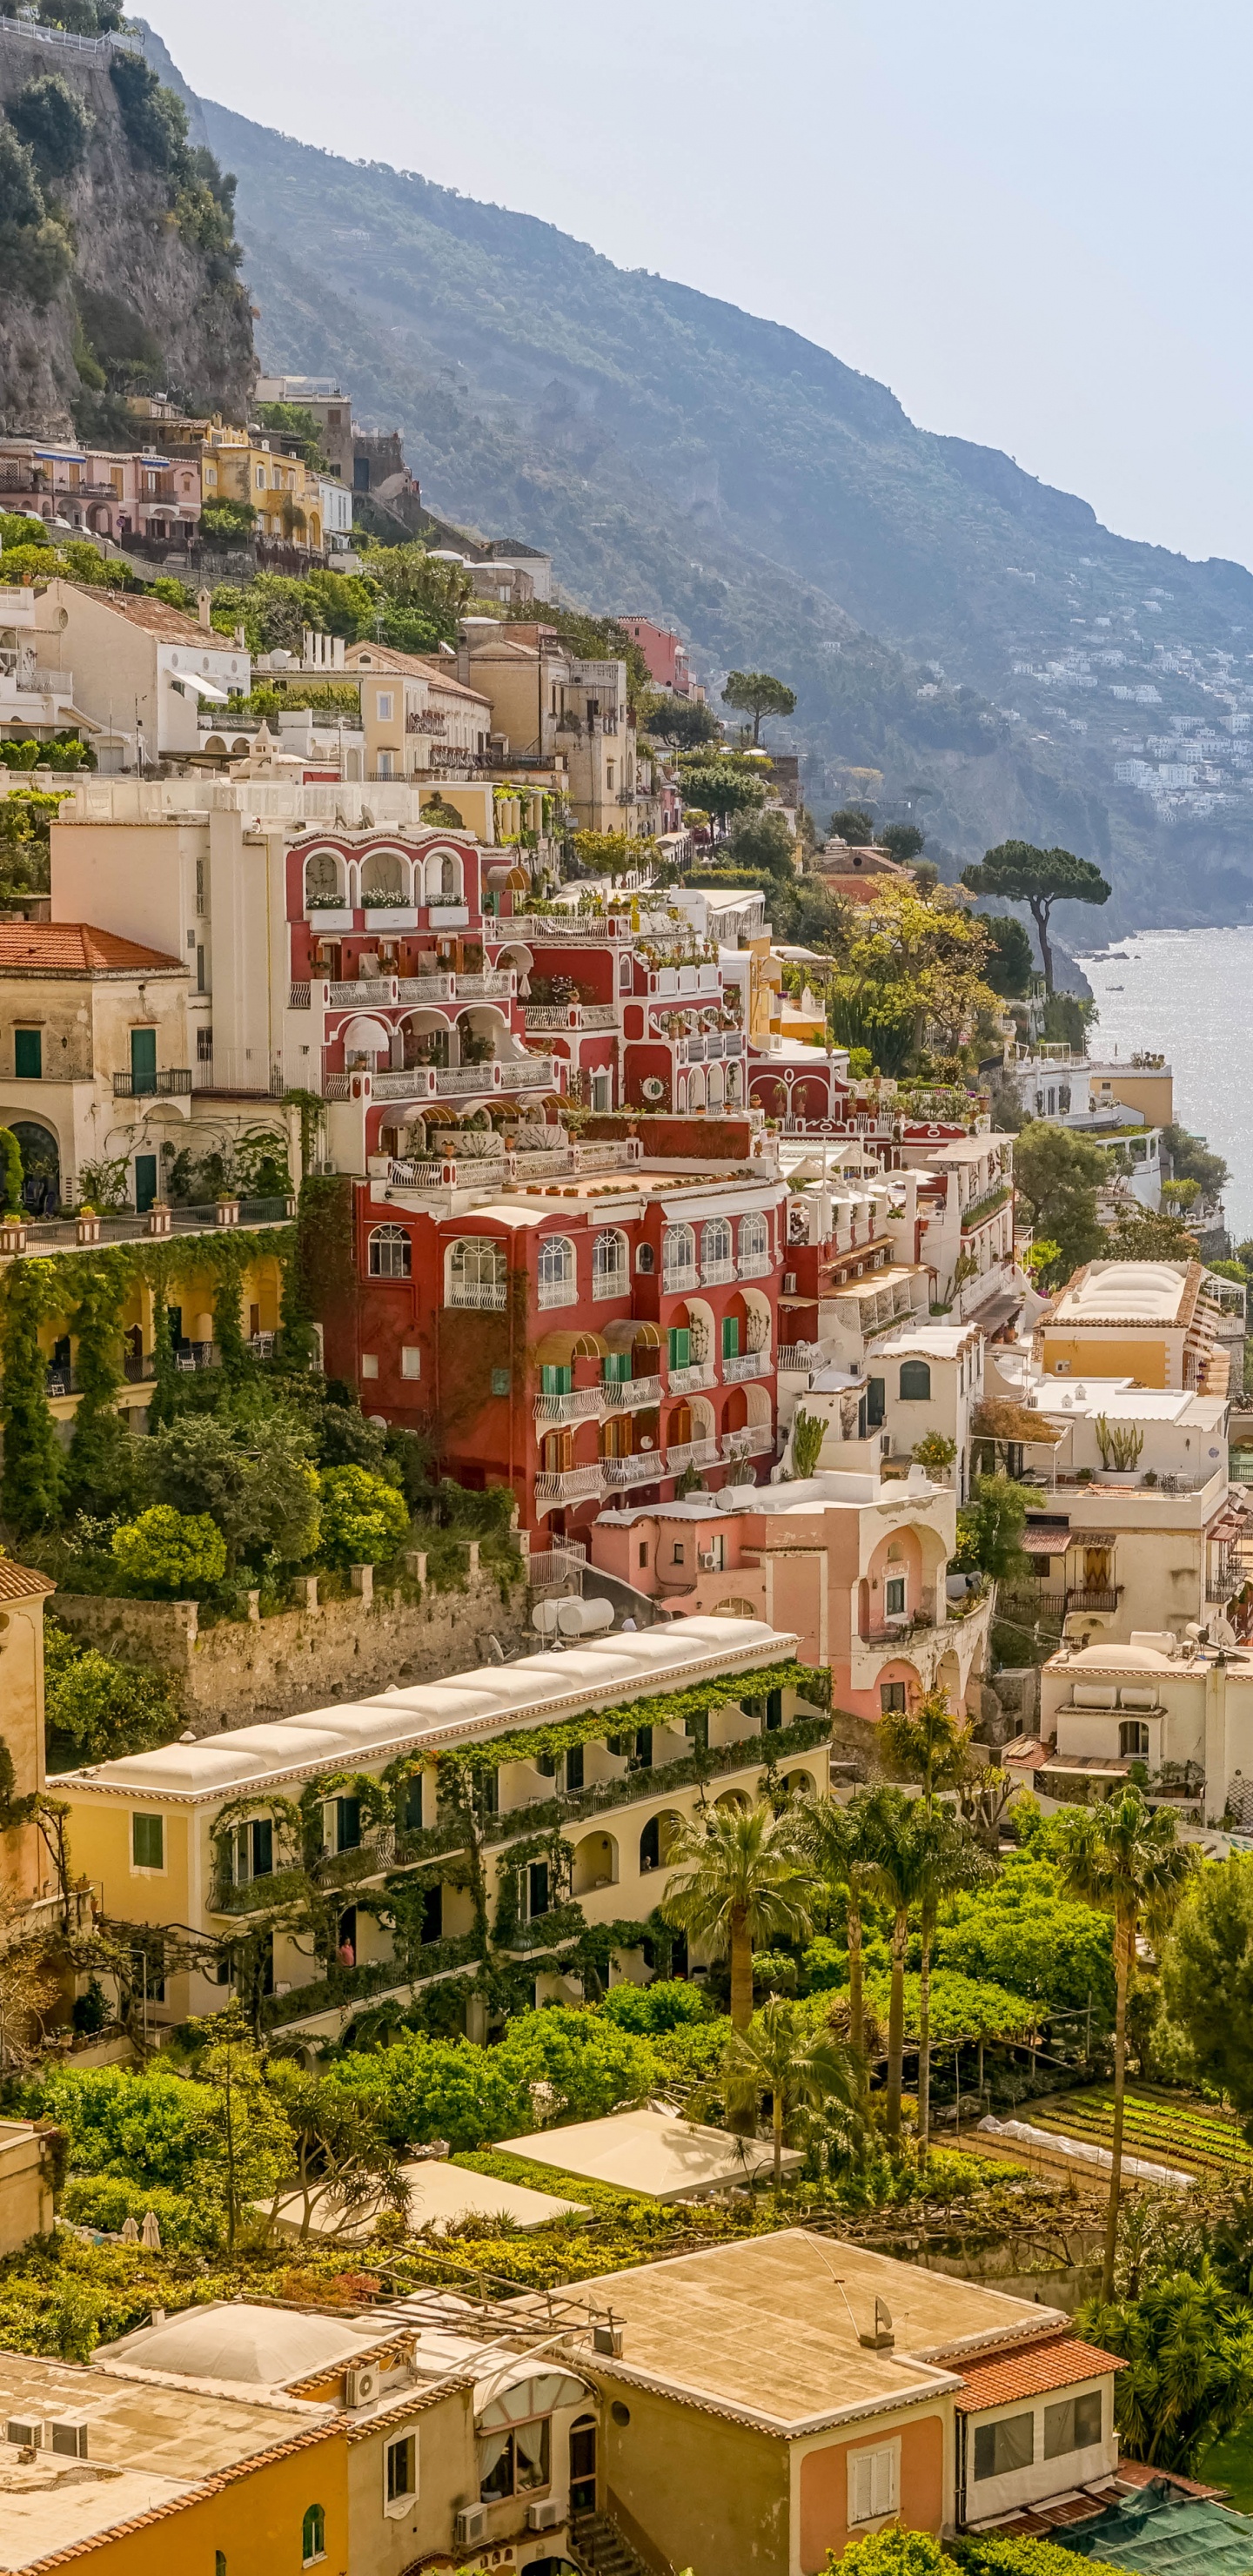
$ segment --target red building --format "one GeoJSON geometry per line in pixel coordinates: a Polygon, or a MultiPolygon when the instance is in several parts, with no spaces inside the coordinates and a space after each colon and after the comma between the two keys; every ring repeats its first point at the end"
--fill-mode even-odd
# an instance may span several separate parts
{"type": "Polygon", "coordinates": [[[645,616],[633,614],[620,617],[618,622],[639,646],[651,679],[659,687],[685,697],[691,693],[692,681],[686,649],[677,633],[660,626],[645,616]]]}

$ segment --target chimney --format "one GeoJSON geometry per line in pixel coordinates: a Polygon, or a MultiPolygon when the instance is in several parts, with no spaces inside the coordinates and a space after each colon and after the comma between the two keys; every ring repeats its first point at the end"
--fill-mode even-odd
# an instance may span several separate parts
{"type": "Polygon", "coordinates": [[[197,608],[199,625],[206,632],[211,631],[212,592],[206,585],[197,592],[197,608]]]}

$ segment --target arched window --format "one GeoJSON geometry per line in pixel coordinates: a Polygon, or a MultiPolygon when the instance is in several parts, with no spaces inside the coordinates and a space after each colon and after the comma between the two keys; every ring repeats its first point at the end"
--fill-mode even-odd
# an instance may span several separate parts
{"type": "Polygon", "coordinates": [[[369,1276],[378,1278],[409,1279],[412,1274],[412,1241],[408,1230],[402,1226],[392,1224],[374,1228],[369,1236],[368,1255],[369,1276]]]}
{"type": "Polygon", "coordinates": [[[602,1298],[625,1294],[629,1287],[629,1248],[626,1235],[616,1230],[607,1230],[598,1234],[594,1240],[592,1270],[593,1296],[602,1298]]]}
{"type": "Polygon", "coordinates": [[[577,1301],[576,1265],[573,1245],[566,1237],[550,1236],[542,1240],[539,1249],[538,1274],[538,1302],[541,1307],[565,1306],[577,1301]]]}
{"type": "Polygon", "coordinates": [[[738,1255],[742,1269],[749,1264],[759,1276],[769,1265],[769,1237],[766,1219],[761,1213],[741,1217],[738,1232],[738,1255]]]}
{"type": "Polygon", "coordinates": [[[375,849],[364,861],[361,872],[361,891],[363,905],[403,904],[408,900],[408,866],[397,851],[375,849]]]}
{"type": "Polygon", "coordinates": [[[733,1260],[731,1227],[728,1221],[721,1219],[704,1224],[702,1239],[702,1269],[706,1280],[712,1276],[729,1277],[732,1273],[733,1260]]]}
{"type": "Polygon", "coordinates": [[[453,1307],[503,1310],[506,1304],[507,1290],[505,1247],[498,1238],[476,1237],[460,1239],[451,1246],[448,1262],[448,1303],[453,1307]]]}
{"type": "Polygon", "coordinates": [[[427,903],[447,903],[460,901],[462,892],[462,874],[460,857],[453,852],[445,850],[429,853],[424,867],[427,903]]]}
{"type": "Polygon", "coordinates": [[[901,1401],[930,1401],[932,1392],[930,1365],[923,1360],[909,1359],[902,1362],[900,1371],[899,1392],[901,1401]]]}
{"type": "Polygon", "coordinates": [[[334,851],[322,849],[311,853],[305,863],[305,910],[341,907],[345,901],[342,861],[334,851]]]}
{"type": "Polygon", "coordinates": [[[306,2510],[302,2523],[302,2564],[308,2566],[325,2556],[325,2513],[322,2505],[314,2503],[306,2510]]]}
{"type": "Polygon", "coordinates": [[[692,1227],[685,1225],[672,1225],[666,1227],[663,1239],[663,1272],[667,1277],[695,1272],[695,1241],[692,1227]]]}

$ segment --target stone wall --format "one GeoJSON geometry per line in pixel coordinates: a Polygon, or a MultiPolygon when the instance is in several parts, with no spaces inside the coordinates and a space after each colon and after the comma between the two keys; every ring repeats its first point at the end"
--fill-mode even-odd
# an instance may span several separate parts
{"type": "Polygon", "coordinates": [[[476,1572],[460,1588],[442,1592],[424,1584],[418,1594],[378,1589],[369,1603],[354,1596],[247,1622],[223,1621],[201,1631],[195,1602],[161,1602],[105,1596],[56,1595],[55,1614],[76,1636],[120,1660],[172,1677],[187,1724],[199,1735],[366,1696],[401,1683],[426,1683],[490,1660],[489,1635],[508,1652],[526,1643],[530,1595],[525,1580],[513,1583],[505,1600],[495,1579],[476,1572]]]}

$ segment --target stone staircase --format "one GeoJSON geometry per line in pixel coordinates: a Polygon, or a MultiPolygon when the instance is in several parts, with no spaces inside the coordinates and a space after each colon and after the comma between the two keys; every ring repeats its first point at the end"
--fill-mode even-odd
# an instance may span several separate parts
{"type": "Polygon", "coordinates": [[[655,2571],[649,2568],[626,2539],[615,2521],[605,2514],[590,2512],[573,2517],[569,2526],[572,2548],[582,2566],[594,2576],[655,2576],[655,2571]]]}

